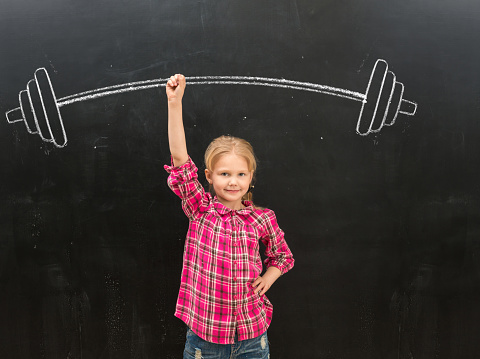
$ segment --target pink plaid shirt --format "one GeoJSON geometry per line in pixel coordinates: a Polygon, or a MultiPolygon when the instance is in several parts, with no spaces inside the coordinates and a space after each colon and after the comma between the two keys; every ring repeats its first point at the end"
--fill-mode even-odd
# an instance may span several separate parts
{"type": "Polygon", "coordinates": [[[220,203],[217,198],[206,192],[198,180],[197,168],[190,158],[188,162],[178,167],[164,166],[169,175],[167,184],[182,200],[182,207],[189,220],[189,227],[186,238],[180,288],[176,308],[175,315],[182,320],[199,336],[207,341],[220,344],[233,344],[236,332],[239,340],[251,339],[259,336],[266,331],[271,321],[273,308],[266,296],[254,293],[251,284],[262,273],[262,263],[259,251],[259,239],[266,245],[266,267],[275,266],[284,274],[294,266],[294,258],[284,238],[284,233],[278,226],[274,212],[268,209],[257,209],[249,202],[244,202],[245,208],[238,210],[232,210],[220,203]]]}

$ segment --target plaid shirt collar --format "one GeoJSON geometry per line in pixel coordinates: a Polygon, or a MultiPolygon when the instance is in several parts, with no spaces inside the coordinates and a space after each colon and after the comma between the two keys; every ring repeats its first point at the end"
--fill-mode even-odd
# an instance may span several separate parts
{"type": "Polygon", "coordinates": [[[234,210],[229,208],[224,205],[218,200],[217,196],[214,196],[212,203],[213,203],[213,206],[217,212],[221,215],[229,214],[232,212],[239,214],[247,215],[253,212],[253,203],[249,201],[244,201],[242,202],[245,207],[242,209],[238,210],[234,210]]]}

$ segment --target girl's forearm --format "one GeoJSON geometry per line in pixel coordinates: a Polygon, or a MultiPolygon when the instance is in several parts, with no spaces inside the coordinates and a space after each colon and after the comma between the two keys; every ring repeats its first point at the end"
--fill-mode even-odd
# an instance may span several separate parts
{"type": "Polygon", "coordinates": [[[181,101],[168,101],[168,134],[170,150],[171,155],[173,160],[174,166],[179,166],[187,162],[188,158],[184,128],[183,124],[182,111],[182,105],[181,101]]]}
{"type": "Polygon", "coordinates": [[[182,99],[186,85],[185,77],[180,74],[176,74],[171,76],[166,85],[166,93],[168,101],[168,134],[170,151],[172,156],[174,166],[180,166],[188,161],[188,156],[185,137],[182,114],[182,99]]]}
{"type": "Polygon", "coordinates": [[[267,277],[271,282],[272,284],[282,275],[281,270],[274,266],[270,266],[264,274],[263,277],[267,277]]]}

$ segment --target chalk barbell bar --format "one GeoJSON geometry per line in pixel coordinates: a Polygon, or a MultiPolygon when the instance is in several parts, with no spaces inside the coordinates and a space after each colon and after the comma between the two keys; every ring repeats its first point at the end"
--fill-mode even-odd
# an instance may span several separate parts
{"type": "MultiPolygon", "coordinates": [[[[375,64],[370,77],[365,94],[344,89],[322,85],[288,80],[259,77],[221,76],[185,77],[189,85],[210,85],[214,84],[267,86],[322,93],[362,102],[355,132],[363,136],[378,132],[385,126],[393,126],[399,113],[410,116],[416,115],[417,103],[403,99],[404,85],[396,81],[396,77],[388,68],[386,60],[378,59],[375,64]]],[[[34,78],[27,83],[27,88],[19,93],[19,107],[6,112],[6,116],[9,123],[24,122],[28,132],[32,134],[38,134],[43,141],[53,143],[56,147],[61,148],[67,144],[67,137],[60,111],[61,107],[77,102],[85,101],[110,95],[166,86],[167,79],[159,79],[136,82],[101,88],[57,99],[48,72],[44,67],[35,71],[34,78]]]]}

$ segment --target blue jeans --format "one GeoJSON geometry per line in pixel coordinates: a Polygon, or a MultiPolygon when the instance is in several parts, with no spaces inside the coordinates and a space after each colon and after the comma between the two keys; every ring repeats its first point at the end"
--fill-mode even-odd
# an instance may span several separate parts
{"type": "Polygon", "coordinates": [[[270,359],[267,332],[255,338],[242,341],[238,341],[235,335],[235,344],[218,344],[205,341],[198,336],[190,329],[187,330],[186,341],[183,357],[183,359],[266,359],[270,359]]]}

